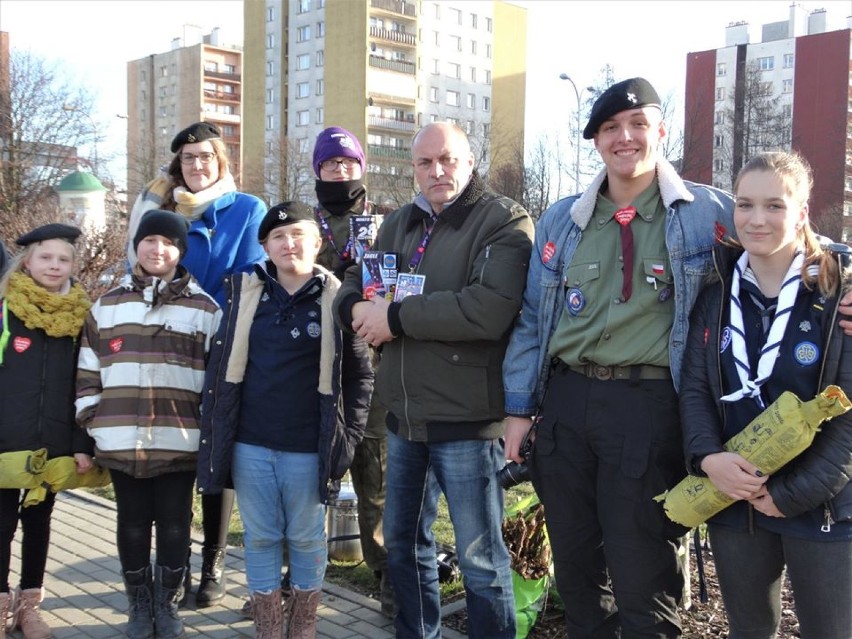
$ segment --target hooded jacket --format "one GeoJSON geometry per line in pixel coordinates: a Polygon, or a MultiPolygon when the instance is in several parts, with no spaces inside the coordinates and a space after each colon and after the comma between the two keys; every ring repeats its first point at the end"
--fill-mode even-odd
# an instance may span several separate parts
{"type": "MultiPolygon", "coordinates": [[[[356,445],[363,437],[372,391],[373,375],[366,342],[345,334],[334,325],[331,311],[332,302],[340,283],[331,273],[316,265],[315,272],[323,276],[324,283],[321,295],[321,344],[319,386],[320,399],[319,486],[321,499],[325,504],[338,493],[340,479],[351,465],[356,445]]],[[[201,438],[198,463],[197,490],[204,494],[219,494],[230,482],[231,460],[239,422],[241,391],[249,350],[249,332],[265,283],[258,272],[234,275],[226,278],[227,303],[223,321],[213,347],[205,378],[202,408],[201,438]]]]}
{"type": "MultiPolygon", "coordinates": [[[[684,447],[689,473],[704,475],[697,466],[703,456],[723,450],[722,430],[725,414],[720,398],[723,394],[719,358],[719,347],[722,330],[727,324],[732,269],[737,256],[718,246],[714,254],[716,278],[701,293],[693,311],[684,361],[680,398],[680,410],[684,432],[684,447]]],[[[766,485],[777,508],[789,519],[816,508],[824,510],[821,518],[826,526],[838,521],[852,521],[852,414],[845,413],[824,424],[807,450],[770,477],[766,485]]],[[[840,288],[825,302],[821,329],[825,339],[819,346],[824,354],[818,383],[814,395],[831,383],[852,393],[852,340],[839,327],[837,309],[839,300],[852,284],[849,271],[842,270],[843,278],[840,288]]],[[[839,256],[829,252],[824,259],[840,260],[839,256]]],[[[810,295],[797,298],[797,303],[808,303],[810,295]]]]}

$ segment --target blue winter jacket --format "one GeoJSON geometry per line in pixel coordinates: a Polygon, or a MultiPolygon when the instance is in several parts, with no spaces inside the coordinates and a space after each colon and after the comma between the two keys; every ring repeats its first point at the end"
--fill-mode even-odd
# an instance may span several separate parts
{"type": "MultiPolygon", "coordinates": [[[[565,275],[585,228],[593,214],[597,196],[606,176],[603,170],[584,193],[560,200],[546,210],[536,225],[535,243],[528,273],[521,314],[515,324],[503,366],[506,414],[518,416],[532,416],[542,398],[549,374],[548,348],[550,339],[561,318],[566,296],[565,275]]],[[[730,195],[716,188],[684,181],[666,160],[658,160],[657,177],[661,196],[666,209],[666,242],[674,280],[675,315],[669,341],[670,366],[676,389],[679,383],[681,363],[687,336],[689,314],[704,280],[713,268],[712,250],[717,222],[733,235],[733,201],[730,195]]]]}

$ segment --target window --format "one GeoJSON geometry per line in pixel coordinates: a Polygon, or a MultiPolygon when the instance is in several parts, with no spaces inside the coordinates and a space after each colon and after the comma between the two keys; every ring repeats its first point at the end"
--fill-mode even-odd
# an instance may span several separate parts
{"type": "MultiPolygon", "coordinates": [[[[166,106],[161,106],[159,112],[160,117],[166,117],[167,115],[167,110],[166,106]]],[[[207,110],[207,105],[205,105],[205,110],[207,110]]]]}
{"type": "Polygon", "coordinates": [[[275,45],[275,41],[274,34],[269,34],[267,35],[266,48],[269,49],[273,49],[275,45]]]}
{"type": "Polygon", "coordinates": [[[317,27],[316,36],[318,38],[324,37],[325,34],[324,21],[321,21],[317,23],[317,27]]]}
{"type": "Polygon", "coordinates": [[[310,54],[301,54],[296,57],[296,70],[305,70],[309,69],[310,65],[310,54]]]}
{"type": "Polygon", "coordinates": [[[714,170],[717,171],[722,171],[724,168],[724,163],[722,159],[718,158],[714,160],[714,170]]]}
{"type": "Polygon", "coordinates": [[[448,75],[453,78],[460,79],[461,77],[461,68],[460,64],[450,62],[448,65],[449,72],[448,75]]]}
{"type": "Polygon", "coordinates": [[[274,96],[274,89],[270,88],[266,90],[266,104],[270,104],[274,103],[275,99],[274,96]]]}
{"type": "Polygon", "coordinates": [[[491,71],[489,70],[485,70],[485,84],[490,85],[491,83],[491,71]]]}
{"type": "Polygon", "coordinates": [[[438,89],[437,87],[430,87],[429,92],[430,90],[430,101],[435,103],[438,102],[439,98],[438,89]]]}
{"type": "Polygon", "coordinates": [[[471,54],[476,55],[477,53],[477,41],[475,40],[471,40],[470,45],[471,43],[471,54]]]}
{"type": "Polygon", "coordinates": [[[475,122],[471,120],[467,120],[465,126],[465,131],[469,136],[473,133],[475,122]]]}
{"type": "Polygon", "coordinates": [[[475,108],[476,102],[476,98],[475,94],[469,93],[467,95],[467,107],[473,109],[475,108]]]}
{"type": "Polygon", "coordinates": [[[440,61],[437,59],[433,59],[432,62],[432,73],[438,75],[436,74],[440,74],[440,61]]]}
{"type": "Polygon", "coordinates": [[[716,73],[717,77],[722,77],[726,76],[726,63],[722,62],[721,63],[717,63],[716,68],[716,73]]]}
{"type": "Polygon", "coordinates": [[[298,140],[298,148],[300,153],[307,153],[310,149],[310,142],[308,138],[303,138],[298,140]]]}
{"type": "Polygon", "coordinates": [[[223,125],[222,128],[222,133],[227,137],[229,137],[235,135],[235,127],[232,125],[223,125]]]}
{"type": "Polygon", "coordinates": [[[297,123],[298,126],[307,126],[309,123],[309,113],[308,109],[303,111],[298,111],[296,115],[297,123]]]}
{"type": "Polygon", "coordinates": [[[462,51],[462,46],[461,37],[452,35],[449,36],[451,49],[457,51],[462,51]]]}
{"type": "Polygon", "coordinates": [[[310,40],[311,36],[311,29],[310,25],[306,25],[297,28],[297,42],[304,42],[310,40]]]}
{"type": "Polygon", "coordinates": [[[316,95],[321,96],[319,95],[324,95],[324,79],[321,78],[316,80],[316,95]]]}
{"type": "Polygon", "coordinates": [[[770,56],[766,57],[761,57],[757,59],[758,68],[762,71],[768,71],[774,69],[774,57],[770,56]]]}
{"type": "Polygon", "coordinates": [[[783,59],[783,68],[794,68],[794,54],[788,53],[789,54],[784,54],[783,59]]]}
{"type": "Polygon", "coordinates": [[[493,21],[491,17],[486,17],[486,28],[487,32],[491,33],[493,29],[493,21]]]}
{"type": "Polygon", "coordinates": [[[433,42],[436,46],[440,44],[439,32],[434,30],[433,35],[433,42]]]}
{"type": "Polygon", "coordinates": [[[462,25],[462,10],[454,8],[450,8],[450,20],[453,24],[462,25]]]}
{"type": "Polygon", "coordinates": [[[266,129],[271,131],[274,127],[274,116],[272,115],[267,115],[266,118],[266,129]]]}
{"type": "Polygon", "coordinates": [[[439,119],[437,115],[435,114],[430,114],[429,119],[431,124],[439,121],[439,119]]]}
{"type": "Polygon", "coordinates": [[[723,101],[725,98],[725,88],[723,87],[717,87],[715,91],[715,97],[716,101],[723,101]]]}
{"type": "Polygon", "coordinates": [[[470,16],[470,24],[473,29],[476,29],[478,26],[478,18],[477,14],[471,13],[470,16]]]}
{"type": "Polygon", "coordinates": [[[320,67],[324,66],[324,50],[320,50],[316,52],[316,67],[320,67]]]}
{"type": "Polygon", "coordinates": [[[298,0],[298,13],[305,13],[310,11],[310,0],[298,0]]]}
{"type": "Polygon", "coordinates": [[[456,91],[448,90],[446,92],[446,100],[448,105],[453,106],[460,106],[460,93],[456,91]]]}
{"type": "Polygon", "coordinates": [[[305,98],[309,97],[310,93],[309,86],[309,82],[300,82],[296,84],[296,98],[305,98]]]}
{"type": "Polygon", "coordinates": [[[784,104],[786,105],[782,105],[782,113],[783,117],[788,118],[788,119],[792,117],[792,105],[790,104],[784,104]]]}
{"type": "Polygon", "coordinates": [[[483,135],[487,138],[490,134],[490,124],[488,123],[483,123],[483,135]]]}
{"type": "Polygon", "coordinates": [[[476,78],[477,76],[475,67],[470,67],[470,81],[472,82],[476,82],[476,78]]]}
{"type": "Polygon", "coordinates": [[[315,118],[315,123],[318,124],[322,124],[324,120],[324,108],[320,107],[316,109],[315,118]]]}
{"type": "Polygon", "coordinates": [[[792,93],[793,89],[793,79],[784,79],[782,82],[782,93],[792,93]]]}
{"type": "MultiPolygon", "coordinates": [[[[160,67],[160,77],[167,77],[168,75],[168,70],[166,66],[165,65],[160,67]]],[[[206,64],[205,67],[206,69],[206,64]]]]}
{"type": "Polygon", "coordinates": [[[268,22],[272,22],[275,20],[275,16],[274,7],[269,6],[271,7],[267,7],[266,16],[266,21],[268,22]]]}
{"type": "Polygon", "coordinates": [[[482,103],[483,111],[490,111],[490,97],[484,96],[482,98],[482,103]]]}
{"type": "Polygon", "coordinates": [[[433,4],[434,8],[434,16],[436,19],[440,19],[440,7],[438,3],[437,2],[433,4]]]}
{"type": "Polygon", "coordinates": [[[486,57],[490,59],[492,56],[492,45],[490,44],[486,44],[486,57]]]}
{"type": "Polygon", "coordinates": [[[725,120],[723,111],[718,111],[715,113],[714,120],[714,124],[719,125],[720,125],[724,124],[725,120]]]}
{"type": "Polygon", "coordinates": [[[723,136],[718,134],[714,136],[714,147],[717,148],[721,148],[723,144],[723,136]]]}
{"type": "Polygon", "coordinates": [[[225,73],[230,74],[236,74],[236,66],[232,64],[223,64],[223,69],[225,73]]]}

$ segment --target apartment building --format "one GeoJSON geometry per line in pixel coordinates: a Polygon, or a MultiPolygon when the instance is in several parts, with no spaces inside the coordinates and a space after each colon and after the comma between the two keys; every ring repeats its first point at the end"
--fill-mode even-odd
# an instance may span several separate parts
{"type": "Polygon", "coordinates": [[[243,178],[248,190],[265,196],[269,201],[297,197],[312,202],[314,181],[311,159],[315,137],[326,126],[343,126],[357,135],[364,146],[368,165],[367,177],[370,196],[384,211],[410,200],[414,190],[410,158],[411,141],[416,130],[429,122],[453,121],[469,134],[481,174],[523,155],[526,48],[526,9],[497,0],[263,0],[244,3],[244,59],[243,178]]]}
{"type": "Polygon", "coordinates": [[[761,25],[761,42],[750,42],[749,25],[743,22],[731,23],[726,30],[726,46],[718,49],[688,53],[687,61],[684,129],[685,135],[682,174],[689,179],[731,190],[736,171],[752,156],[762,151],[794,149],[808,159],[814,171],[814,187],[811,200],[811,214],[819,229],[841,241],[852,241],[852,77],[849,70],[852,53],[852,19],[847,17],[845,29],[827,30],[827,12],[823,9],[807,12],[800,4],[790,5],[788,20],[761,25]]]}
{"type": "Polygon", "coordinates": [[[127,143],[128,157],[128,193],[131,201],[145,184],[155,176],[158,169],[171,160],[170,144],[175,134],[193,122],[208,121],[220,128],[230,156],[231,168],[239,188],[241,175],[242,51],[240,46],[222,43],[220,29],[215,29],[205,36],[197,26],[185,25],[182,36],[173,39],[171,49],[163,53],[153,54],[127,63],[127,97],[129,126],[127,143]]]}

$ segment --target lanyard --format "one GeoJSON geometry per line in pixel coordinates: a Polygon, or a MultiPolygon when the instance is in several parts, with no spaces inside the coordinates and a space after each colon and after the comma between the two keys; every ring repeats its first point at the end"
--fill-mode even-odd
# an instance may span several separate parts
{"type": "Polygon", "coordinates": [[[425,222],[425,231],[417,248],[409,263],[409,273],[415,273],[420,262],[431,239],[432,233],[437,222],[437,216],[430,216],[429,220],[425,222]]]}
{"type": "Polygon", "coordinates": [[[353,247],[353,239],[350,233],[347,242],[342,251],[337,246],[334,240],[333,234],[329,224],[318,208],[316,210],[316,214],[323,232],[327,240],[343,263],[348,260],[353,247]]]}

